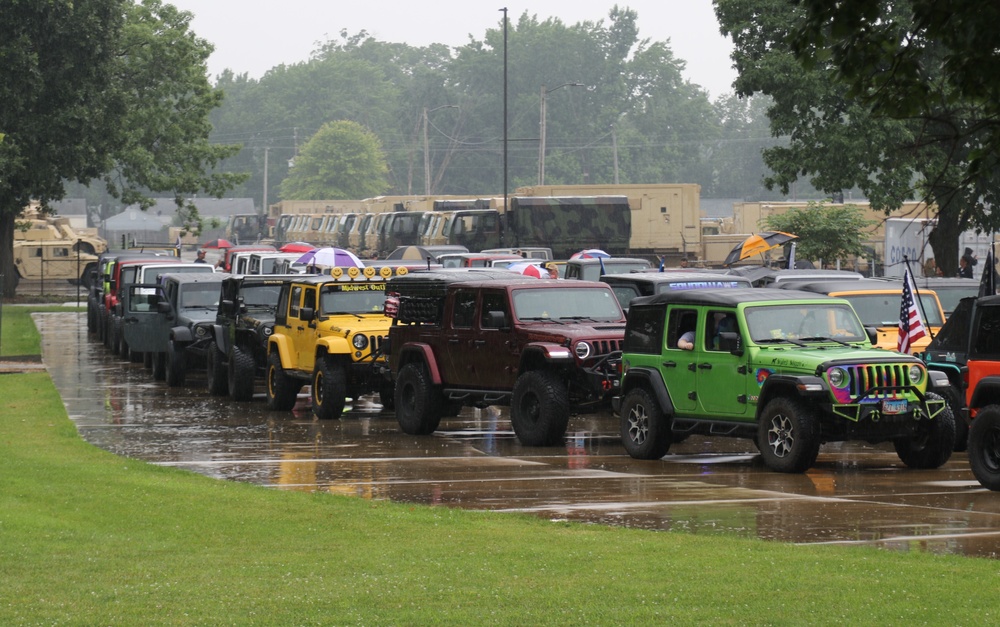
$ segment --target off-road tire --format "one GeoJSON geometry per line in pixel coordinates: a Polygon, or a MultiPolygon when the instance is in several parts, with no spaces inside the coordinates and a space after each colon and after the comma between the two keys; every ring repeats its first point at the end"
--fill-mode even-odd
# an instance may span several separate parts
{"type": "Polygon", "coordinates": [[[186,378],[185,350],[183,346],[178,346],[173,340],[169,340],[167,345],[166,358],[166,382],[168,386],[173,387],[183,386],[186,378]]]}
{"type": "Polygon", "coordinates": [[[227,373],[228,377],[228,393],[233,400],[240,402],[248,402],[253,399],[254,389],[254,380],[256,373],[256,363],[251,353],[234,344],[231,349],[229,356],[227,373]]]}
{"type": "Polygon", "coordinates": [[[410,435],[425,435],[435,432],[441,420],[441,394],[431,383],[430,375],[422,363],[408,363],[399,370],[396,380],[394,396],[396,417],[402,431],[410,435]]]}
{"type": "Polygon", "coordinates": [[[347,387],[347,378],[345,366],[335,358],[327,356],[317,360],[313,374],[311,386],[312,412],[321,420],[339,419],[346,405],[347,387]]]}
{"type": "Polygon", "coordinates": [[[620,413],[621,441],[630,456],[636,459],[653,460],[662,458],[668,451],[672,441],[671,418],[662,411],[654,397],[645,388],[637,387],[630,390],[623,398],[620,413]]]}
{"type": "MultiPolygon", "coordinates": [[[[927,421],[921,421],[922,432],[912,437],[894,440],[894,446],[898,456],[908,467],[915,469],[933,469],[941,466],[948,461],[954,449],[955,433],[955,419],[950,407],[946,402],[944,410],[931,420],[927,421]]],[[[943,400],[940,395],[933,393],[927,393],[927,398],[931,400],[943,400]]]]}
{"type": "Polygon", "coordinates": [[[941,396],[947,401],[948,405],[952,412],[955,425],[955,439],[954,452],[966,452],[969,432],[969,426],[967,420],[962,417],[965,404],[960,392],[955,387],[949,387],[942,390],[941,396]]]}
{"type": "Polygon", "coordinates": [[[210,394],[216,396],[224,396],[228,394],[228,371],[223,359],[223,354],[219,349],[217,343],[213,341],[209,346],[206,355],[206,364],[207,388],[210,394]]]}
{"type": "Polygon", "coordinates": [[[165,379],[166,375],[166,356],[164,352],[155,352],[151,354],[151,373],[154,380],[161,381],[165,379]]]}
{"type": "Polygon", "coordinates": [[[773,471],[789,473],[803,473],[815,463],[820,447],[820,423],[807,404],[797,399],[780,397],[772,400],[766,405],[758,423],[757,441],[765,465],[773,471]]]}
{"type": "Polygon", "coordinates": [[[980,409],[972,423],[969,431],[968,446],[968,455],[971,468],[973,473],[981,485],[991,490],[996,491],[1000,490],[1000,405],[989,405],[980,409]]]}
{"type": "Polygon", "coordinates": [[[267,405],[271,410],[286,411],[291,410],[295,405],[298,393],[302,386],[301,382],[285,373],[277,349],[268,356],[266,375],[266,383],[267,405]]]}
{"type": "Polygon", "coordinates": [[[535,370],[523,373],[515,383],[512,393],[510,413],[511,424],[518,439],[524,446],[551,446],[560,442],[565,436],[570,414],[570,410],[567,386],[556,373],[544,370],[535,370]]]}

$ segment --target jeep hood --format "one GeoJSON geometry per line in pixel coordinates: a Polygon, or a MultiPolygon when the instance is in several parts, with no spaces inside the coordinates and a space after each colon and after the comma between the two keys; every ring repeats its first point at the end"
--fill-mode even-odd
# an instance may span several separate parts
{"type": "Polygon", "coordinates": [[[806,347],[791,346],[769,347],[750,347],[750,362],[753,367],[766,368],[774,373],[801,373],[815,374],[834,365],[890,363],[920,363],[915,357],[887,350],[824,345],[811,344],[806,347]]]}

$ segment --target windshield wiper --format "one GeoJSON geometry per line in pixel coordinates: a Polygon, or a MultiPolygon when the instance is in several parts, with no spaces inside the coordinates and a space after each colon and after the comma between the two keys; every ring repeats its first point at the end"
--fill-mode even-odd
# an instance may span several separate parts
{"type": "Polygon", "coordinates": [[[807,337],[799,338],[803,341],[825,341],[834,342],[846,346],[850,347],[851,344],[834,338],[823,336],[810,336],[812,337],[807,337]]]}
{"type": "Polygon", "coordinates": [[[803,347],[807,346],[802,342],[786,338],[766,338],[764,339],[754,340],[755,343],[760,344],[787,343],[791,343],[798,346],[803,347]]]}
{"type": "Polygon", "coordinates": [[[519,317],[518,319],[522,321],[545,321],[549,322],[560,323],[558,319],[553,318],[546,316],[538,316],[534,317],[519,317]]]}
{"type": "Polygon", "coordinates": [[[596,319],[588,316],[560,316],[559,319],[562,320],[574,320],[579,321],[583,320],[587,321],[596,322],[596,319]]]}

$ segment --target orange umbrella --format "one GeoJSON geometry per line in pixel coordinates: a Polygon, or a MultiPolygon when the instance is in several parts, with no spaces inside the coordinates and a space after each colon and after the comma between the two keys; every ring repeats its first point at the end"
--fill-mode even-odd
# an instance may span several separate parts
{"type": "Polygon", "coordinates": [[[752,235],[744,240],[743,242],[732,249],[723,264],[727,266],[731,264],[758,254],[762,254],[787,242],[798,238],[798,235],[775,231],[767,231],[752,235]]]}

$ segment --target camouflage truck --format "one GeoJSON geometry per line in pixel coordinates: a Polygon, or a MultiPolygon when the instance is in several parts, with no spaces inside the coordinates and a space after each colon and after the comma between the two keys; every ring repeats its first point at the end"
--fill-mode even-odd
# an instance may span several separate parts
{"type": "Polygon", "coordinates": [[[586,248],[598,248],[612,255],[624,255],[628,253],[631,228],[631,214],[627,197],[623,196],[559,197],[512,197],[510,210],[506,216],[506,227],[505,246],[526,246],[551,248],[556,259],[569,258],[572,254],[586,248]]]}

